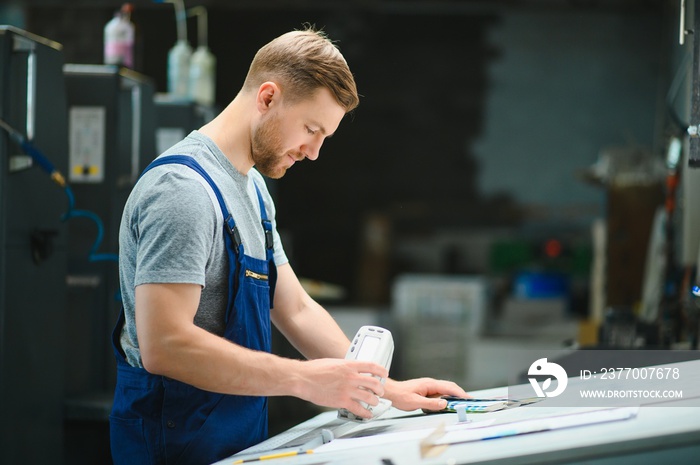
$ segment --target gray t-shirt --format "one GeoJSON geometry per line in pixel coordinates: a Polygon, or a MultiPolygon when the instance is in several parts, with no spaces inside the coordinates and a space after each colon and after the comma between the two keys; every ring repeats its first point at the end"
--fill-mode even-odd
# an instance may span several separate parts
{"type": "MultiPolygon", "coordinates": [[[[135,324],[135,287],[148,283],[191,283],[203,286],[200,303],[194,319],[195,324],[217,335],[224,335],[224,318],[228,296],[228,259],[226,254],[222,213],[210,187],[198,173],[184,165],[169,164],[151,169],[141,177],[127,200],[122,217],[119,236],[119,263],[120,283],[126,322],[121,335],[121,344],[129,364],[142,368],[135,324]]],[[[220,190],[240,232],[246,255],[265,260],[265,239],[255,184],[261,191],[268,217],[272,221],[274,238],[274,258],[277,266],[288,262],[276,226],[274,204],[261,174],[252,168],[246,176],[238,172],[212,140],[195,130],[182,141],[166,151],[162,156],[179,154],[192,156],[211,177],[220,190]]]]}

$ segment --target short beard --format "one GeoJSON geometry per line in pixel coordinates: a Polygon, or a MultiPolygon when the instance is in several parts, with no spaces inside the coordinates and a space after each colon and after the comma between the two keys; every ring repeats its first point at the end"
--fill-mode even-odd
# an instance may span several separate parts
{"type": "Polygon", "coordinates": [[[284,176],[286,169],[280,163],[284,157],[282,153],[279,131],[279,121],[277,116],[271,116],[266,121],[262,122],[254,132],[251,139],[251,157],[256,168],[261,174],[273,179],[278,179],[284,176]]]}

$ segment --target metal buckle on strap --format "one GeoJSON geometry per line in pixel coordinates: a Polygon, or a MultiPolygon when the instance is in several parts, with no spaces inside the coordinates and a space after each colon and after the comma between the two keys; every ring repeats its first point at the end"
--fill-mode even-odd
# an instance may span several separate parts
{"type": "Polygon", "coordinates": [[[265,232],[266,248],[269,249],[273,249],[274,244],[272,231],[266,230],[265,232]]]}
{"type": "Polygon", "coordinates": [[[225,225],[226,229],[229,234],[233,238],[236,248],[240,246],[242,242],[240,236],[240,234],[234,222],[231,213],[225,220],[225,225]]]}
{"type": "Polygon", "coordinates": [[[265,235],[265,244],[267,249],[273,249],[274,243],[272,228],[271,222],[268,220],[262,220],[262,223],[265,235]]]}

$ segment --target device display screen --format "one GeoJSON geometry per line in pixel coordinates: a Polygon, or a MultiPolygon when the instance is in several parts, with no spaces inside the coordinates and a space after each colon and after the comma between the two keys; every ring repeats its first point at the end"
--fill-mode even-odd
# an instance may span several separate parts
{"type": "Polygon", "coordinates": [[[378,337],[366,336],[364,338],[357,357],[358,360],[372,360],[373,356],[379,346],[381,340],[378,337]]]}

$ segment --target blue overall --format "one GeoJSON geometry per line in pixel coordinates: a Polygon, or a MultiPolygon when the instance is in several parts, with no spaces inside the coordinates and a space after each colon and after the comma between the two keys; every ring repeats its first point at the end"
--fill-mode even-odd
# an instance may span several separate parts
{"type": "MultiPolygon", "coordinates": [[[[130,366],[127,362],[120,344],[120,336],[124,323],[123,309],[112,336],[112,340],[117,361],[117,381],[110,423],[111,450],[115,465],[156,464],[209,464],[224,458],[265,439],[267,435],[267,397],[225,395],[209,392],[169,378],[151,374],[144,369],[130,366]]],[[[156,166],[173,163],[186,165],[201,175],[211,186],[217,198],[224,216],[225,237],[229,266],[229,290],[224,337],[237,344],[255,350],[271,352],[270,311],[276,278],[276,268],[273,257],[272,225],[267,217],[261,194],[256,185],[266,243],[266,261],[245,255],[238,231],[219,190],[211,178],[191,156],[175,155],[159,158],[149,165],[143,173],[156,166]]]]}

